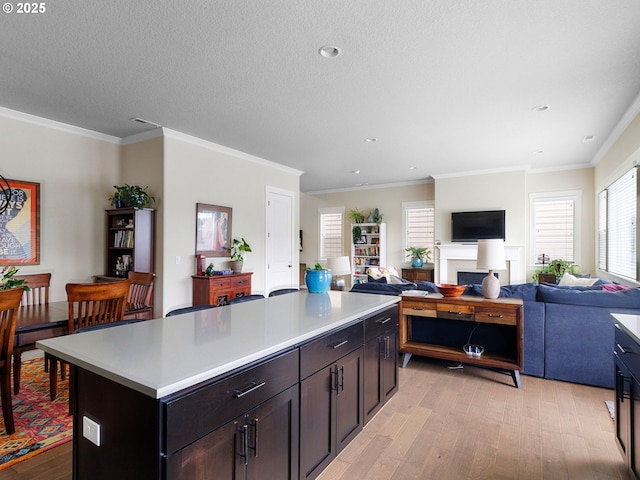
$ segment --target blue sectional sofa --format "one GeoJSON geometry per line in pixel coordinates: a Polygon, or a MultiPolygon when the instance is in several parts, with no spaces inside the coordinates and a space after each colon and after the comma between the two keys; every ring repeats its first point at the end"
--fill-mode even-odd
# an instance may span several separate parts
{"type": "MultiPolygon", "coordinates": [[[[531,283],[501,287],[500,297],[521,298],[524,303],[524,365],[522,373],[540,377],[609,388],[614,388],[614,328],[610,313],[630,313],[640,315],[640,288],[612,291],[604,290],[602,285],[587,287],[570,287],[531,283]]],[[[437,292],[437,286],[429,281],[416,284],[392,284],[370,283],[354,285],[351,291],[356,292],[397,295],[406,289],[414,288],[437,292]]],[[[463,294],[482,296],[480,285],[469,285],[463,294]]]]}

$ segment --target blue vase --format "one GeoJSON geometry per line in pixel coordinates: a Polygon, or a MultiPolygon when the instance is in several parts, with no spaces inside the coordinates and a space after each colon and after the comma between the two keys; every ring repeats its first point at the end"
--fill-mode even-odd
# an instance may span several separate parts
{"type": "Polygon", "coordinates": [[[420,258],[412,258],[411,265],[415,268],[419,268],[423,266],[423,260],[420,258]]]}
{"type": "Polygon", "coordinates": [[[330,287],[332,278],[331,270],[327,269],[321,270],[306,270],[305,282],[310,293],[323,293],[328,291],[330,287]]]}

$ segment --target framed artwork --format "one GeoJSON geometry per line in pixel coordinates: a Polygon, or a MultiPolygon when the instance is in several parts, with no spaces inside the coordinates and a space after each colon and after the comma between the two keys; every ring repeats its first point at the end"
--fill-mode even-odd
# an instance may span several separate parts
{"type": "Polygon", "coordinates": [[[226,257],[230,255],[232,224],[232,209],[228,207],[197,203],[196,230],[196,255],[203,255],[207,257],[226,257]]]}
{"type": "Polygon", "coordinates": [[[0,181],[0,237],[0,265],[36,265],[40,263],[40,208],[39,183],[16,180],[0,181]]]}

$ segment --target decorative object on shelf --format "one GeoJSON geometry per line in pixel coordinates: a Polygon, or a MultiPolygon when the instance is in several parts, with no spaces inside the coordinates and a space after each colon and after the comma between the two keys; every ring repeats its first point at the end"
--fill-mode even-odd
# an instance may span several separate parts
{"type": "Polygon", "coordinates": [[[214,265],[213,263],[210,263],[203,273],[204,276],[228,275],[234,273],[233,270],[229,269],[221,270],[215,270],[214,265]]]}
{"type": "Polygon", "coordinates": [[[27,283],[25,279],[16,279],[12,277],[19,271],[13,266],[5,266],[0,272],[0,290],[6,290],[19,287],[27,291],[31,290],[27,283]]]}
{"type": "Polygon", "coordinates": [[[328,258],[328,269],[331,270],[332,275],[333,279],[331,285],[331,290],[336,290],[343,291],[345,288],[345,279],[340,277],[351,273],[351,269],[350,260],[348,256],[341,256],[335,257],[328,258]]]}
{"type": "Polygon", "coordinates": [[[382,221],[384,216],[384,214],[380,213],[378,208],[375,208],[374,212],[373,213],[373,219],[372,217],[373,222],[377,224],[378,225],[383,222],[382,221]]]}
{"type": "Polygon", "coordinates": [[[128,208],[126,207],[141,209],[155,204],[155,197],[152,196],[147,192],[148,186],[142,187],[138,185],[131,185],[125,184],[121,186],[114,185],[115,192],[113,194],[109,199],[112,205],[116,208],[128,208]]]}
{"type": "Polygon", "coordinates": [[[322,268],[322,264],[316,263],[314,268],[307,267],[306,271],[305,280],[309,293],[324,293],[328,291],[330,287],[332,279],[332,274],[331,270],[322,268]]]}
{"type": "MultiPolygon", "coordinates": [[[[545,265],[543,261],[543,266],[535,271],[532,275],[532,281],[539,283],[539,274],[553,274],[556,278],[556,282],[561,278],[565,271],[572,273],[573,267],[573,263],[560,259],[555,259],[545,265]]],[[[548,261],[549,256],[542,254],[546,257],[546,261],[548,261]]],[[[578,269],[580,268],[578,265],[578,269]]]]}
{"type": "Polygon", "coordinates": [[[439,284],[437,286],[439,293],[446,297],[457,297],[461,295],[464,291],[466,289],[466,285],[446,284],[439,284]]]}
{"type": "Polygon", "coordinates": [[[488,270],[488,275],[482,280],[482,288],[483,296],[488,299],[494,299],[498,298],[500,291],[500,282],[494,274],[493,270],[502,270],[506,268],[504,245],[504,240],[500,239],[482,239],[478,241],[477,260],[477,269],[488,270]]]}
{"type": "Polygon", "coordinates": [[[230,253],[232,225],[232,208],[200,203],[196,203],[196,255],[204,255],[207,257],[227,257],[230,253]]]}
{"type": "Polygon", "coordinates": [[[365,215],[362,211],[361,213],[356,207],[348,212],[349,219],[354,223],[364,223],[365,219],[365,215]]]}
{"type": "Polygon", "coordinates": [[[0,207],[4,210],[0,217],[0,265],[36,265],[40,263],[40,208],[39,183],[6,179],[2,178],[0,197],[0,207]],[[19,216],[19,221],[12,221],[19,216]]]}
{"type": "Polygon", "coordinates": [[[236,273],[241,273],[244,259],[244,253],[251,253],[252,251],[250,246],[242,236],[240,239],[234,238],[231,246],[230,253],[231,253],[229,265],[232,270],[236,273]]]}
{"type": "Polygon", "coordinates": [[[361,243],[361,236],[362,232],[361,227],[357,226],[352,227],[352,232],[353,242],[354,244],[361,243]]]}
{"type": "Polygon", "coordinates": [[[417,268],[422,267],[424,262],[429,262],[431,256],[431,252],[428,248],[424,247],[409,247],[404,250],[409,254],[411,259],[411,263],[412,267],[417,268]]]}

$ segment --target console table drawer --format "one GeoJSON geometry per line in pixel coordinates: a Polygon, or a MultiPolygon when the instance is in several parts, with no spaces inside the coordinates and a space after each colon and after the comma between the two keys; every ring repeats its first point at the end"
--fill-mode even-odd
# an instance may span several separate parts
{"type": "Polygon", "coordinates": [[[219,288],[230,288],[231,286],[231,279],[219,278],[220,279],[216,278],[209,281],[209,287],[212,288],[218,289],[219,288]]]}
{"type": "Polygon", "coordinates": [[[401,305],[402,305],[402,314],[406,315],[427,317],[431,317],[433,318],[437,317],[436,304],[428,304],[424,302],[420,302],[408,300],[403,298],[401,305]]]}
{"type": "Polygon", "coordinates": [[[438,303],[436,307],[437,313],[438,318],[441,318],[457,320],[472,321],[474,320],[474,313],[475,311],[474,306],[455,304],[442,303],[438,303]]]}
{"type": "Polygon", "coordinates": [[[250,278],[248,277],[242,277],[238,278],[235,278],[231,279],[233,289],[234,288],[241,288],[246,286],[250,284],[250,278]]]}
{"type": "Polygon", "coordinates": [[[509,325],[517,325],[517,315],[516,310],[510,310],[502,308],[482,307],[476,307],[475,314],[475,320],[478,322],[509,325]]]}

